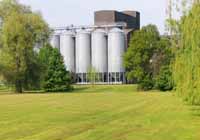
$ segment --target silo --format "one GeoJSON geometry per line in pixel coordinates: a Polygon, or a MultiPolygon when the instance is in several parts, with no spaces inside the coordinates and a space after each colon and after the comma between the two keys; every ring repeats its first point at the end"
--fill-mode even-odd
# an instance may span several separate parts
{"type": "Polygon", "coordinates": [[[76,80],[80,83],[86,83],[87,81],[87,75],[88,71],[91,66],[91,36],[90,32],[89,32],[85,30],[80,30],[76,35],[76,66],[76,72],[78,80],[76,80]]]}
{"type": "Polygon", "coordinates": [[[70,31],[65,31],[67,32],[62,33],[60,37],[60,51],[64,59],[65,67],[66,65],[67,70],[74,73],[75,71],[75,40],[74,33],[70,31]]]}
{"type": "Polygon", "coordinates": [[[58,48],[60,51],[60,35],[56,33],[55,33],[51,35],[50,39],[50,43],[53,48],[58,48]]]}
{"type": "Polygon", "coordinates": [[[124,77],[125,70],[123,66],[123,55],[125,51],[125,34],[121,29],[117,28],[112,28],[114,29],[111,29],[108,35],[108,68],[109,78],[109,82],[124,82],[124,77]]]}
{"type": "Polygon", "coordinates": [[[107,42],[107,36],[106,32],[102,29],[96,29],[92,34],[92,55],[92,66],[99,74],[98,81],[101,82],[106,82],[107,80],[108,64],[108,59],[107,42]]]}

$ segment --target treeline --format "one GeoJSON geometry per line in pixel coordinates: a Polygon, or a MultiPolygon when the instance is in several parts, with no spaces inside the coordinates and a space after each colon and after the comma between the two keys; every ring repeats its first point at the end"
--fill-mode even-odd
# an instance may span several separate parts
{"type": "Polygon", "coordinates": [[[51,33],[47,23],[45,22],[40,14],[32,11],[29,7],[22,5],[16,0],[2,0],[0,3],[0,18],[1,22],[0,29],[0,77],[3,77],[4,83],[7,85],[14,86],[14,88],[17,93],[21,93],[25,90],[43,89],[48,92],[57,91],[66,91],[71,89],[71,82],[70,73],[66,71],[63,61],[63,59],[58,50],[53,48],[48,44],[49,36],[51,33]],[[38,53],[38,46],[43,47],[38,53]]]}
{"type": "Polygon", "coordinates": [[[174,10],[183,16],[179,19],[172,19],[174,18],[167,19],[167,24],[169,28],[171,34],[168,36],[160,36],[157,29],[155,25],[150,25],[143,27],[140,31],[136,31],[133,35],[132,39],[127,52],[124,57],[124,64],[127,70],[127,76],[129,80],[134,81],[139,84],[139,88],[143,90],[157,89],[164,90],[170,90],[174,89],[175,93],[186,101],[192,104],[200,105],[200,15],[199,17],[200,9],[200,0],[189,1],[185,0],[180,1],[175,1],[172,3],[176,3],[174,9],[178,9],[178,11],[174,10]]]}

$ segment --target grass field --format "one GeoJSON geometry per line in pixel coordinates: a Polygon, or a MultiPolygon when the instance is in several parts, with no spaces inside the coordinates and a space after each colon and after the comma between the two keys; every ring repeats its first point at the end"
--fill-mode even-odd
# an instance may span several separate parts
{"type": "Polygon", "coordinates": [[[77,86],[75,91],[73,93],[59,94],[28,94],[20,95],[5,93],[1,92],[0,99],[0,140],[200,140],[200,107],[196,107],[187,105],[180,99],[174,96],[170,93],[152,92],[136,92],[136,87],[131,85],[127,86],[77,86]]]}

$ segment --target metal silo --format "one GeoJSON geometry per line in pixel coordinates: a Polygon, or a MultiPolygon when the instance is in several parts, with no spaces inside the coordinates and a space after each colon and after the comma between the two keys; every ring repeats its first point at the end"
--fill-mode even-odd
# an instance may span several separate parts
{"type": "Polygon", "coordinates": [[[124,77],[125,70],[123,66],[123,55],[125,51],[125,34],[121,29],[117,28],[112,28],[114,29],[111,29],[108,35],[108,66],[109,78],[109,82],[113,82],[116,83],[120,82],[124,82],[125,76],[124,77]]]}
{"type": "Polygon", "coordinates": [[[53,48],[58,48],[60,51],[60,35],[56,33],[55,33],[53,34],[52,34],[50,39],[50,43],[53,48]]]}
{"type": "Polygon", "coordinates": [[[106,32],[102,29],[96,29],[92,34],[92,55],[92,66],[98,73],[99,77],[98,75],[99,82],[107,82],[108,63],[108,59],[107,42],[107,36],[106,32]]]}
{"type": "Polygon", "coordinates": [[[75,42],[74,33],[70,31],[68,31],[63,33],[62,33],[60,37],[60,51],[64,59],[65,67],[66,65],[67,70],[71,72],[75,72],[75,42]]]}
{"type": "Polygon", "coordinates": [[[91,66],[91,36],[90,32],[83,30],[82,30],[78,32],[76,36],[76,66],[77,82],[80,83],[86,83],[87,81],[87,75],[88,71],[91,66]]]}

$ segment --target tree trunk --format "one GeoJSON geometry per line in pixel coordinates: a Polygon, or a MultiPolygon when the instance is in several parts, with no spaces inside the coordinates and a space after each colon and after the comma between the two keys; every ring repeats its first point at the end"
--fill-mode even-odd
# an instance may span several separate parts
{"type": "Polygon", "coordinates": [[[15,92],[18,93],[22,93],[23,91],[22,87],[22,83],[21,80],[16,80],[15,87],[15,92]]]}
{"type": "Polygon", "coordinates": [[[16,64],[17,68],[16,66],[17,73],[16,77],[17,75],[17,78],[15,82],[15,92],[18,93],[22,93],[22,81],[20,80],[20,76],[18,75],[20,72],[21,63],[20,59],[16,53],[16,64]]]}

